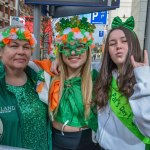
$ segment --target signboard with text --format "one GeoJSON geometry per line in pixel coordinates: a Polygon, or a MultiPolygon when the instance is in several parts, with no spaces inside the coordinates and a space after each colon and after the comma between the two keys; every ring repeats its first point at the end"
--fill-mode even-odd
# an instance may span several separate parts
{"type": "Polygon", "coordinates": [[[17,26],[15,25],[24,26],[25,24],[25,19],[20,17],[14,16],[10,16],[10,25],[12,25],[17,26]]]}
{"type": "Polygon", "coordinates": [[[97,12],[91,13],[91,23],[94,24],[106,24],[107,20],[107,11],[103,11],[101,12],[97,12]]]}

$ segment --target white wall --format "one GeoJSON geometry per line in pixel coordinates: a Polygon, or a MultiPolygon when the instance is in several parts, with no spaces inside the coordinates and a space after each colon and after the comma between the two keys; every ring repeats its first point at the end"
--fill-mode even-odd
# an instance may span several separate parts
{"type": "Polygon", "coordinates": [[[148,0],[132,0],[132,9],[131,14],[134,16],[135,20],[135,30],[138,36],[141,46],[142,50],[143,49],[144,41],[145,30],[146,20],[147,4],[148,0]]]}
{"type": "Polygon", "coordinates": [[[114,17],[118,16],[123,20],[124,20],[129,17],[131,16],[132,1],[133,0],[120,0],[120,7],[114,10],[109,11],[109,25],[110,25],[114,17]]]}
{"type": "Polygon", "coordinates": [[[113,10],[109,11],[109,29],[111,24],[111,23],[114,17],[119,16],[122,20],[126,20],[128,17],[133,16],[134,16],[135,22],[135,27],[134,31],[137,33],[141,46],[142,50],[143,49],[144,41],[145,30],[146,18],[147,4],[148,0],[120,0],[120,8],[118,8],[115,10],[113,10]]]}

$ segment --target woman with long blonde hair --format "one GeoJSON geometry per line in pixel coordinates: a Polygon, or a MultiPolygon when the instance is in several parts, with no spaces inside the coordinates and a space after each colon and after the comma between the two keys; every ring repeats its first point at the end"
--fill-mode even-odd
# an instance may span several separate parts
{"type": "Polygon", "coordinates": [[[52,133],[53,149],[56,150],[66,150],[70,149],[75,150],[90,150],[99,149],[99,146],[94,144],[92,141],[92,130],[95,131],[97,130],[97,121],[96,108],[93,106],[91,106],[92,98],[92,91],[93,85],[91,69],[91,55],[93,39],[92,34],[94,30],[94,26],[87,22],[87,18],[80,19],[76,16],[69,19],[61,19],[56,25],[56,30],[58,33],[55,40],[57,49],[57,55],[59,62],[60,66],[60,73],[58,76],[54,76],[50,88],[50,94],[49,109],[53,127],[52,133]]]}

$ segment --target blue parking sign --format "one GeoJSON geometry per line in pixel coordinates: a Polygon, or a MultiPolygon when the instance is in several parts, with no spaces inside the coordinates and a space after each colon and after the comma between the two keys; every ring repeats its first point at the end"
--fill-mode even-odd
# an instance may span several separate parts
{"type": "Polygon", "coordinates": [[[107,20],[107,11],[103,11],[101,12],[97,12],[91,13],[91,23],[94,24],[106,24],[107,20]]]}
{"type": "Polygon", "coordinates": [[[104,31],[99,31],[99,37],[103,37],[104,35],[104,31]]]}

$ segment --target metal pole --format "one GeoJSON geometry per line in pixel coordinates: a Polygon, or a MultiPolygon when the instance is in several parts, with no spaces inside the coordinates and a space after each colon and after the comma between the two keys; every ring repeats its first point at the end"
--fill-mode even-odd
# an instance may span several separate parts
{"type": "Polygon", "coordinates": [[[150,1],[148,0],[147,7],[146,21],[146,25],[145,36],[144,45],[144,49],[148,50],[149,61],[150,59],[150,27],[149,29],[150,25],[150,1]]]}
{"type": "Polygon", "coordinates": [[[35,59],[40,59],[40,24],[41,10],[41,5],[34,5],[34,34],[37,41],[37,44],[33,53],[32,58],[35,59]]]}
{"type": "Polygon", "coordinates": [[[18,18],[20,13],[19,10],[19,0],[16,0],[16,15],[18,18]]]}

